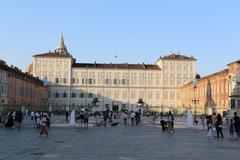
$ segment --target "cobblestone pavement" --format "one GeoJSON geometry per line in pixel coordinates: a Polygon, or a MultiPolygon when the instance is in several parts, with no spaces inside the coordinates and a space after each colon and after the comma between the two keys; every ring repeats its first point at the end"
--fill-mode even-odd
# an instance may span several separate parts
{"type": "MultiPolygon", "coordinates": [[[[213,139],[211,140],[206,137],[206,132],[199,129],[195,129],[177,128],[175,134],[161,133],[159,125],[153,125],[150,123],[145,123],[139,126],[124,126],[121,124],[116,127],[92,127],[88,130],[82,130],[72,127],[51,127],[49,138],[43,137],[38,137],[39,133],[39,130],[33,128],[32,122],[28,118],[23,124],[22,129],[18,130],[16,128],[10,129],[6,129],[0,126],[0,160],[11,160],[15,159],[28,160],[75,160],[79,159],[84,160],[156,160],[163,159],[206,160],[212,160],[216,159],[221,160],[240,160],[240,141],[234,139],[226,138],[222,140],[213,139]]],[[[63,117],[55,117],[53,123],[63,123],[63,117]]]]}

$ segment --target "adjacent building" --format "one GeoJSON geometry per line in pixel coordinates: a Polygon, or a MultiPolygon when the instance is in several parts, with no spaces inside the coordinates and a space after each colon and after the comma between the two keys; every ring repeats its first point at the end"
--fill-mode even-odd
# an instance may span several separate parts
{"type": "Polygon", "coordinates": [[[60,41],[55,51],[50,51],[46,53],[34,55],[32,63],[29,68],[28,72],[41,79],[47,79],[49,87],[48,96],[48,106],[58,109],[66,109],[70,107],[77,109],[84,107],[98,106],[99,109],[104,110],[108,108],[112,110],[117,110],[126,109],[130,110],[135,109],[139,102],[139,101],[144,102],[145,106],[154,110],[163,111],[174,110],[179,112],[182,111],[180,87],[185,84],[191,81],[195,75],[195,70],[196,58],[183,55],[176,54],[160,57],[155,64],[132,64],[124,63],[120,64],[110,63],[99,63],[95,62],[91,63],[78,63],[67,50],[62,36],[60,41]]]}
{"type": "Polygon", "coordinates": [[[182,105],[185,110],[189,109],[193,111],[193,113],[200,114],[210,114],[213,112],[222,114],[225,111],[231,110],[235,111],[240,109],[240,89],[239,85],[240,79],[240,60],[227,64],[228,68],[218,72],[209,75],[199,79],[197,83],[197,87],[194,87],[192,82],[187,84],[183,86],[181,90],[182,98],[182,105]]]}
{"type": "Polygon", "coordinates": [[[16,67],[10,66],[7,65],[4,61],[0,60],[0,111],[5,111],[11,109],[15,109],[20,110],[18,109],[39,110],[43,110],[44,108],[44,101],[47,97],[46,98],[47,92],[47,87],[43,86],[43,82],[39,79],[21,71],[21,70],[16,67]]]}

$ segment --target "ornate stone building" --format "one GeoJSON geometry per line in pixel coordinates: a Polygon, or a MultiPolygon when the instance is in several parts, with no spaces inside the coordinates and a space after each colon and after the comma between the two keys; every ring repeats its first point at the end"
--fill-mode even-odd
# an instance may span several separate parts
{"type": "Polygon", "coordinates": [[[184,84],[192,80],[195,75],[195,67],[196,59],[182,55],[172,54],[168,56],[160,57],[155,64],[131,64],[125,63],[119,64],[107,63],[109,64],[93,62],[95,63],[78,63],[67,50],[62,36],[59,44],[54,52],[49,51],[48,53],[38,54],[33,56],[32,68],[29,72],[42,79],[47,78],[49,83],[48,101],[49,105],[55,108],[64,109],[69,106],[74,108],[89,107],[93,104],[103,110],[107,108],[112,109],[128,109],[130,110],[135,109],[140,99],[144,102],[145,106],[158,111],[167,111],[170,109],[181,111],[180,87],[184,84]]]}

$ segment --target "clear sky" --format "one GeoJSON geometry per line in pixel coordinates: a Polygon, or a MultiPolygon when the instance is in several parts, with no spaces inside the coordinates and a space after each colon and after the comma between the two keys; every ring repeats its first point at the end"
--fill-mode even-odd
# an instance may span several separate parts
{"type": "Polygon", "coordinates": [[[50,50],[54,50],[60,38],[61,32],[64,34],[65,42],[69,52],[77,59],[77,62],[103,62],[108,63],[112,62],[125,63],[154,63],[159,56],[168,54],[172,52],[191,55],[198,59],[197,70],[202,76],[226,68],[226,64],[236,60],[240,59],[240,1],[224,0],[74,0],[41,0],[37,1],[31,0],[7,0],[0,2],[0,58],[4,59],[9,65],[14,65],[24,69],[32,60],[32,55],[38,53],[44,53],[50,50]],[[114,55],[117,51],[118,58],[114,61],[114,55]]]}

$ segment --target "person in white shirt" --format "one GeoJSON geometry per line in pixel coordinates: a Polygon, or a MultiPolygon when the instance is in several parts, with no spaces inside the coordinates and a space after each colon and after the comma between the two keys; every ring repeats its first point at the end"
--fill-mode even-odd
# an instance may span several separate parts
{"type": "Polygon", "coordinates": [[[134,125],[135,119],[135,114],[132,110],[130,115],[131,121],[131,125],[134,125]]]}
{"type": "Polygon", "coordinates": [[[33,110],[31,113],[31,120],[35,119],[34,118],[34,116],[35,114],[33,110]]]}

